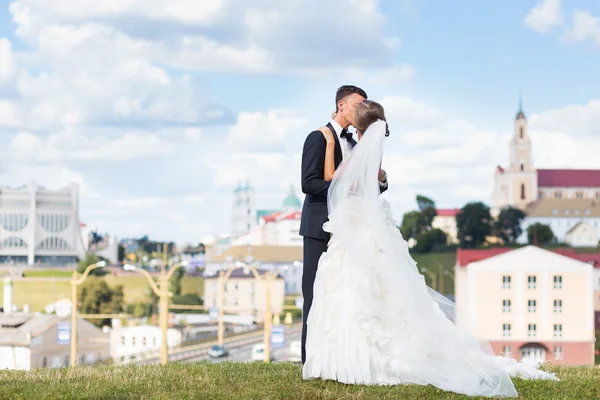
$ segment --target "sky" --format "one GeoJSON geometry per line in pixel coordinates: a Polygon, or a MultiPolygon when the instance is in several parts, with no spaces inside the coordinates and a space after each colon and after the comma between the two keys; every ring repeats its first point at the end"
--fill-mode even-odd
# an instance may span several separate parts
{"type": "Polygon", "coordinates": [[[391,203],[396,219],[415,207],[416,193],[432,197],[440,207],[460,207],[473,199],[490,203],[495,165],[507,163],[509,141],[521,97],[528,120],[536,168],[600,168],[600,3],[592,0],[506,0],[501,2],[410,0],[242,0],[103,0],[0,0],[0,186],[20,186],[33,181],[53,190],[74,182],[80,185],[80,218],[83,223],[121,238],[149,235],[151,239],[193,243],[210,234],[225,234],[229,231],[233,188],[247,179],[255,189],[258,208],[278,208],[293,184],[299,191],[301,148],[307,134],[327,122],[334,108],[335,89],[344,83],[362,86],[370,98],[384,104],[392,135],[387,140],[383,163],[391,186],[383,196],[391,203]]]}

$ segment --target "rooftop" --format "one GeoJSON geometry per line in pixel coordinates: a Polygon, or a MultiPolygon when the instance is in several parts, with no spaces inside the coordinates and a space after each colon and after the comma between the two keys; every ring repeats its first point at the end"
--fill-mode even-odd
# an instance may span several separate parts
{"type": "Polygon", "coordinates": [[[563,187],[600,188],[600,170],[566,169],[537,169],[538,187],[563,187]]]}

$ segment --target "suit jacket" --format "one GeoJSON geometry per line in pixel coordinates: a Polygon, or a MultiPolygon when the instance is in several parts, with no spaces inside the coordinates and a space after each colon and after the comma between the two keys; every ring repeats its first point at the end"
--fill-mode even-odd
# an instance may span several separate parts
{"type": "MultiPolygon", "coordinates": [[[[326,148],[326,141],[321,131],[317,130],[310,133],[306,139],[303,147],[301,167],[301,182],[302,192],[306,194],[303,206],[300,230],[300,236],[329,240],[330,234],[323,230],[323,225],[328,219],[327,196],[330,182],[324,180],[324,164],[326,148]]],[[[332,125],[328,123],[327,126],[334,134],[335,143],[334,152],[334,159],[335,167],[337,170],[343,159],[343,155],[339,139],[332,125]]],[[[387,188],[387,182],[381,189],[382,194],[387,188]]],[[[351,148],[355,145],[357,141],[351,140],[351,148]]]]}

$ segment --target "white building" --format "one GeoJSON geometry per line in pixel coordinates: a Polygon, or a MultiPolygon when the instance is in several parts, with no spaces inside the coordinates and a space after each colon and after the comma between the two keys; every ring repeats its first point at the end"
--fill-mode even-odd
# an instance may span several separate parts
{"type": "MultiPolygon", "coordinates": [[[[53,368],[66,367],[70,365],[70,317],[59,317],[55,315],[37,315],[21,313],[14,313],[10,315],[0,314],[0,370],[7,369],[29,370],[33,368],[42,368],[49,367],[53,368]]],[[[88,321],[78,318],[78,350],[77,355],[79,364],[92,364],[109,359],[109,350],[108,335],[88,321]]]]}
{"type": "Polygon", "coordinates": [[[458,233],[456,221],[456,216],[460,210],[455,208],[453,209],[437,209],[437,214],[434,218],[432,222],[432,228],[436,228],[441,230],[446,233],[447,237],[447,244],[454,244],[458,243],[458,233]]]}
{"type": "Polygon", "coordinates": [[[600,201],[600,170],[554,169],[540,169],[533,166],[532,153],[532,142],[527,131],[527,122],[524,112],[520,109],[516,117],[514,127],[514,134],[509,145],[509,164],[504,167],[498,165],[495,172],[494,187],[492,198],[492,215],[496,216],[503,207],[514,206],[523,209],[532,202],[538,200],[553,199],[576,200],[584,199],[600,201]]]}
{"type": "Polygon", "coordinates": [[[585,222],[579,222],[572,228],[566,233],[566,237],[565,242],[573,247],[598,247],[598,235],[597,230],[585,222]]]}
{"type": "MultiPolygon", "coordinates": [[[[162,334],[159,326],[144,325],[140,326],[121,327],[110,330],[110,354],[113,359],[123,362],[129,362],[141,357],[146,353],[152,353],[158,351],[161,345],[162,334]]],[[[171,348],[181,345],[182,341],[182,332],[177,329],[169,328],[167,331],[167,346],[171,348]]]]}
{"type": "Polygon", "coordinates": [[[293,186],[290,187],[290,191],[279,210],[256,209],[253,188],[246,186],[240,186],[235,190],[232,212],[231,245],[238,246],[245,245],[262,246],[267,245],[278,246],[302,246],[302,238],[299,234],[302,204],[296,194],[293,186]]]}
{"type": "Polygon", "coordinates": [[[29,264],[72,264],[76,262],[78,257],[83,256],[85,252],[80,233],[79,210],[79,186],[73,183],[64,189],[56,190],[49,190],[32,183],[29,187],[25,186],[18,188],[0,188],[0,263],[29,264]]]}
{"type": "Polygon", "coordinates": [[[290,295],[294,294],[298,294],[302,293],[303,250],[302,246],[233,246],[226,249],[210,247],[206,250],[206,265],[204,276],[211,276],[215,274],[220,270],[226,270],[232,266],[235,261],[254,263],[257,268],[273,271],[279,270],[285,282],[285,293],[290,295]]]}
{"type": "MultiPolygon", "coordinates": [[[[531,203],[524,210],[527,216],[523,222],[523,233],[518,240],[521,243],[527,243],[527,228],[532,225],[538,223],[544,224],[550,226],[556,238],[557,242],[566,244],[568,232],[580,223],[584,223],[595,231],[596,237],[600,236],[600,205],[596,200],[590,199],[552,199],[541,199],[531,203]]],[[[590,247],[597,247],[597,240],[595,244],[590,247]]]]}
{"type": "MultiPolygon", "coordinates": [[[[261,279],[257,280],[251,271],[245,271],[242,267],[232,271],[228,279],[224,283],[223,290],[223,296],[224,312],[242,315],[254,315],[256,322],[263,322],[266,308],[266,284],[264,276],[267,271],[260,269],[257,270],[261,279]]],[[[271,310],[274,315],[279,314],[283,312],[284,297],[284,281],[279,275],[270,282],[271,296],[271,310]]],[[[218,273],[205,278],[204,299],[204,305],[211,307],[219,307],[219,280],[218,273]]]]}
{"type": "Polygon", "coordinates": [[[534,246],[528,246],[515,250],[503,248],[467,250],[458,249],[455,282],[457,317],[460,325],[470,323],[478,338],[489,342],[496,354],[504,354],[520,360],[553,361],[574,365],[593,364],[595,335],[594,328],[593,267],[590,263],[534,246]]]}

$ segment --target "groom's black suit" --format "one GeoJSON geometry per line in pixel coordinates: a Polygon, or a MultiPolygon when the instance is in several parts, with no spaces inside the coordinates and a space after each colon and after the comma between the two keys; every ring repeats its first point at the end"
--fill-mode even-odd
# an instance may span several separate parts
{"type": "MultiPolygon", "coordinates": [[[[306,195],[303,206],[300,230],[300,234],[303,238],[303,270],[302,283],[303,299],[302,364],[306,359],[306,322],[313,299],[313,287],[320,256],[326,251],[330,235],[321,228],[328,218],[327,197],[330,182],[324,180],[324,164],[326,148],[326,141],[322,132],[317,130],[310,133],[305,141],[302,154],[301,186],[303,191],[306,195]]],[[[339,140],[348,140],[352,148],[357,142],[350,136],[346,136],[349,139],[339,139],[338,135],[331,124],[326,125],[332,131],[335,141],[334,160],[336,170],[343,160],[343,155],[339,140]]],[[[387,191],[387,181],[381,188],[381,192],[387,191]]]]}

